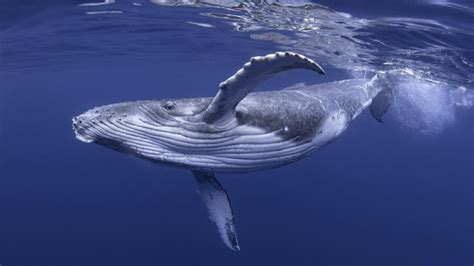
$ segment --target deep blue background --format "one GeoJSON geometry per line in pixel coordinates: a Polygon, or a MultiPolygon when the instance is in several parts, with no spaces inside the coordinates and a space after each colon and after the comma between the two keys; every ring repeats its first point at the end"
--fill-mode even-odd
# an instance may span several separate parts
{"type": "MultiPolygon", "coordinates": [[[[236,214],[238,235],[242,251],[236,254],[224,246],[198,197],[192,176],[187,171],[162,167],[93,145],[87,145],[75,140],[71,128],[72,117],[94,106],[128,100],[176,97],[213,96],[217,90],[217,84],[229,76],[252,55],[268,53],[275,49],[269,43],[250,43],[241,32],[230,37],[222,30],[202,40],[177,36],[174,44],[156,48],[146,61],[139,61],[122,56],[87,57],[70,55],[67,64],[59,68],[36,67],[0,74],[0,265],[5,266],[28,265],[455,265],[472,265],[474,261],[474,200],[473,196],[474,160],[474,113],[470,110],[457,112],[455,122],[438,135],[425,135],[405,131],[388,116],[386,124],[378,124],[366,112],[334,143],[301,161],[279,169],[242,175],[221,175],[220,179],[230,194],[236,214]],[[194,49],[188,49],[179,39],[193,41],[194,49]],[[212,40],[220,40],[210,49],[205,49],[212,40]]],[[[287,72],[266,84],[264,88],[280,88],[299,81],[314,83],[343,78],[344,74],[324,65],[329,74],[322,79],[304,71],[287,72]]],[[[15,23],[20,13],[27,16],[46,7],[29,7],[10,16],[4,23],[15,23]]],[[[185,15],[199,12],[184,10],[185,15]]]]}

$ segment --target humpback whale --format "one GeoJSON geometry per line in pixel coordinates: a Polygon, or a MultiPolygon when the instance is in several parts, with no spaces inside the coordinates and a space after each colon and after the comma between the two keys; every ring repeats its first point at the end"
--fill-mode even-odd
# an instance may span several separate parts
{"type": "Polygon", "coordinates": [[[371,79],[352,79],[313,85],[298,84],[285,89],[274,91],[254,92],[256,86],[277,73],[292,69],[305,69],[325,75],[323,68],[314,61],[302,55],[291,52],[277,52],[263,56],[255,56],[233,75],[219,85],[219,90],[214,97],[134,101],[96,107],[74,118],[72,122],[76,138],[82,142],[93,143],[157,163],[190,170],[197,184],[198,192],[218,230],[223,241],[229,248],[236,251],[240,250],[237,238],[234,215],[229,196],[216,177],[216,173],[248,172],[278,167],[289,164],[334,141],[365,108],[369,107],[371,113],[379,122],[390,105],[392,95],[391,90],[382,85],[377,76],[371,79]]]}

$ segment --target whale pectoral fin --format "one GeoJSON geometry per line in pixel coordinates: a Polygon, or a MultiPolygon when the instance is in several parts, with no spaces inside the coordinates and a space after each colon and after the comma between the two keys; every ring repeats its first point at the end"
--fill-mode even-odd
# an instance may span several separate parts
{"type": "Polygon", "coordinates": [[[233,114],[238,103],[243,99],[260,83],[271,77],[272,75],[285,70],[303,68],[318,72],[320,74],[325,74],[324,70],[314,61],[299,54],[291,52],[277,52],[277,53],[254,57],[233,75],[226,80],[220,83],[218,92],[210,104],[200,116],[203,121],[209,123],[214,123],[225,119],[233,114]]]}
{"type": "Polygon", "coordinates": [[[235,251],[239,251],[240,249],[238,244],[236,232],[232,207],[227,193],[223,187],[219,182],[213,173],[198,171],[192,171],[193,174],[197,182],[198,188],[198,193],[203,201],[208,211],[211,220],[214,221],[217,226],[218,230],[223,241],[229,248],[235,251]]]}
{"type": "Polygon", "coordinates": [[[393,101],[393,94],[392,89],[388,88],[386,88],[379,92],[372,100],[372,102],[369,108],[371,115],[378,121],[382,123],[383,123],[382,116],[386,113],[388,109],[391,105],[393,101]]]}

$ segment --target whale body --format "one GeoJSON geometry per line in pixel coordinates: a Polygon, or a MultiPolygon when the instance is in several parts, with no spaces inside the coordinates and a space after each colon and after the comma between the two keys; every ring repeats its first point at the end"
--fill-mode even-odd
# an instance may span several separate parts
{"type": "Polygon", "coordinates": [[[77,139],[87,143],[96,143],[106,147],[164,165],[191,170],[198,185],[198,191],[208,210],[211,218],[216,224],[224,243],[233,250],[239,250],[232,207],[226,191],[216,178],[215,173],[230,173],[249,172],[279,167],[291,163],[304,157],[335,140],[362,111],[369,107],[374,118],[381,122],[383,115],[389,107],[393,97],[390,89],[381,85],[377,76],[371,79],[355,79],[338,81],[314,85],[298,84],[285,89],[276,91],[252,92],[256,86],[276,73],[290,69],[303,68],[324,74],[324,70],[313,60],[292,52],[279,52],[261,57],[254,57],[232,76],[220,84],[218,94],[214,97],[136,101],[113,104],[94,108],[78,116],[73,118],[73,128],[77,139]]]}

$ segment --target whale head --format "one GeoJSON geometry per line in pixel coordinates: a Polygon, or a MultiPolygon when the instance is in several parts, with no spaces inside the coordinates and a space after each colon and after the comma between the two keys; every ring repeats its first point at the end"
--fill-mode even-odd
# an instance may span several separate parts
{"type": "Polygon", "coordinates": [[[185,155],[198,151],[201,144],[204,145],[214,137],[219,137],[222,129],[196,120],[195,117],[209,105],[211,98],[196,98],[188,99],[159,100],[128,102],[102,106],[91,109],[73,118],[72,123],[73,130],[77,139],[86,143],[96,143],[111,149],[167,164],[184,164],[186,160],[185,155]]]}

